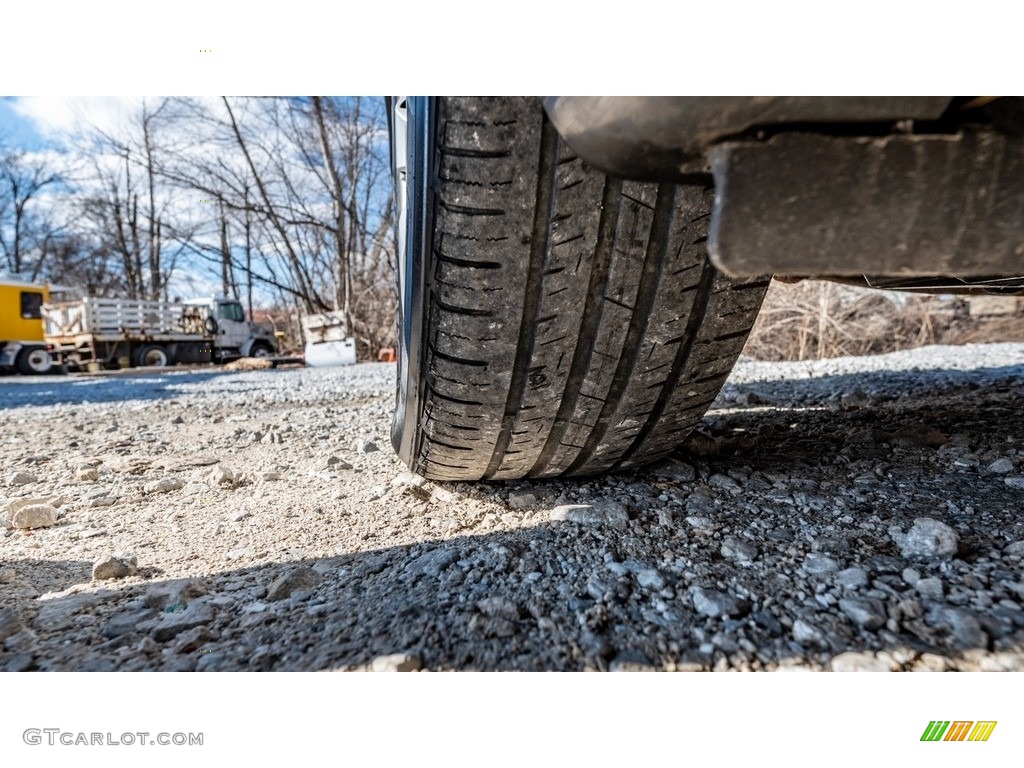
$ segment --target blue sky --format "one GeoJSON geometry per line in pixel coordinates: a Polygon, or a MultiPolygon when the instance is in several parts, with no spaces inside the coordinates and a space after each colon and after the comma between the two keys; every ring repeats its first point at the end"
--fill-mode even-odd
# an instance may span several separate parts
{"type": "Polygon", "coordinates": [[[20,114],[16,109],[17,97],[1,97],[0,102],[0,142],[32,151],[43,148],[46,143],[38,129],[35,121],[20,114]]]}

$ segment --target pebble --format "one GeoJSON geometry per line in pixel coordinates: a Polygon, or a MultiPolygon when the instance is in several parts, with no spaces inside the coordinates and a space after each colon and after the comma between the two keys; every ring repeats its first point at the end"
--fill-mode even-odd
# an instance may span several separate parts
{"type": "Polygon", "coordinates": [[[713,618],[726,616],[735,617],[744,615],[749,609],[749,601],[736,597],[724,592],[696,587],[692,587],[691,594],[694,606],[698,613],[713,618]]]}
{"type": "Polygon", "coordinates": [[[58,509],[48,504],[34,504],[21,507],[9,514],[9,520],[13,528],[20,529],[35,529],[55,526],[57,521],[58,509]]]}
{"type": "Polygon", "coordinates": [[[378,656],[373,659],[370,665],[370,670],[374,672],[412,672],[419,671],[422,667],[422,660],[417,656],[412,654],[402,653],[391,654],[378,656]]]}
{"type": "Polygon", "coordinates": [[[165,478],[153,481],[144,485],[143,490],[144,494],[157,494],[166,493],[181,489],[185,483],[176,478],[165,478]]]}
{"type": "Polygon", "coordinates": [[[355,451],[359,454],[367,454],[379,451],[378,445],[368,440],[360,439],[355,443],[355,451]]]}
{"type": "Polygon", "coordinates": [[[90,508],[103,508],[111,506],[116,503],[116,498],[108,496],[101,496],[89,500],[86,505],[90,508]]]}
{"type": "Polygon", "coordinates": [[[1003,479],[1006,486],[1017,489],[1024,489],[1024,476],[1018,475],[1013,476],[1008,476],[1003,479]]]}
{"type": "Polygon", "coordinates": [[[959,537],[954,529],[944,523],[931,518],[920,517],[915,519],[914,524],[905,535],[896,530],[890,533],[899,547],[903,556],[912,559],[947,558],[956,554],[958,550],[959,537]]]}
{"type": "Polygon", "coordinates": [[[537,503],[537,499],[535,495],[531,493],[519,491],[510,492],[508,500],[509,507],[515,510],[523,510],[532,508],[537,503]]]}
{"type": "Polygon", "coordinates": [[[1002,554],[1007,557],[1024,558],[1024,540],[1020,540],[1009,544],[1003,550],[1002,554]]]}
{"type": "Polygon", "coordinates": [[[868,577],[866,572],[862,568],[854,566],[840,571],[835,574],[835,581],[838,586],[848,589],[854,589],[868,585],[868,577]]]}
{"type": "Polygon", "coordinates": [[[154,610],[145,608],[120,612],[109,618],[100,631],[104,637],[112,638],[136,632],[139,624],[154,618],[156,614],[154,610]]]}
{"type": "Polygon", "coordinates": [[[798,619],[793,622],[792,629],[792,633],[794,640],[803,645],[825,645],[825,634],[818,628],[802,619],[798,619]]]}
{"type": "Polygon", "coordinates": [[[8,485],[14,486],[30,484],[37,482],[36,476],[28,472],[22,471],[17,471],[8,476],[8,485]]]}
{"type": "Polygon", "coordinates": [[[832,658],[830,665],[833,672],[891,672],[891,667],[888,661],[879,658],[872,652],[844,652],[832,658]]]}
{"type": "Polygon", "coordinates": [[[352,470],[354,466],[336,456],[333,455],[326,458],[325,464],[327,468],[341,471],[352,470]]]}
{"type": "Polygon", "coordinates": [[[308,566],[299,566],[288,570],[269,585],[266,597],[269,601],[276,601],[286,599],[298,590],[310,590],[322,583],[323,579],[320,573],[308,566]]]}
{"type": "Polygon", "coordinates": [[[939,600],[943,598],[944,592],[943,581],[939,578],[933,577],[918,579],[914,585],[915,590],[923,597],[935,600],[939,600]]]}
{"type": "Polygon", "coordinates": [[[93,564],[92,575],[93,580],[109,580],[123,578],[137,574],[137,556],[129,554],[120,554],[118,555],[104,555],[93,564]]]}
{"type": "Polygon", "coordinates": [[[1015,467],[1014,463],[1009,458],[1002,457],[989,464],[987,468],[989,472],[1005,475],[1014,471],[1015,467]]]}
{"type": "Polygon", "coordinates": [[[625,528],[629,520],[628,512],[623,504],[613,501],[596,501],[591,504],[567,505],[561,505],[554,508],[550,514],[550,520],[555,521],[565,521],[585,525],[607,525],[617,528],[625,528]]]}
{"type": "Polygon", "coordinates": [[[95,468],[89,467],[87,468],[80,469],[74,474],[74,479],[79,482],[92,482],[98,480],[98,472],[95,468]]]}
{"type": "Polygon", "coordinates": [[[816,553],[810,553],[805,557],[802,568],[805,572],[812,575],[820,575],[835,572],[839,570],[839,563],[835,560],[827,556],[816,553]]]}
{"type": "Polygon", "coordinates": [[[858,626],[869,631],[874,631],[884,626],[886,619],[885,609],[880,600],[867,598],[841,598],[838,603],[841,611],[858,626]]]}
{"type": "Polygon", "coordinates": [[[638,570],[635,575],[637,582],[641,587],[655,591],[661,591],[665,586],[665,581],[662,575],[657,569],[648,567],[638,570]]]}
{"type": "Polygon", "coordinates": [[[759,553],[759,549],[754,543],[732,536],[726,536],[720,550],[723,557],[730,560],[740,563],[749,563],[756,559],[759,553]]]}
{"type": "Polygon", "coordinates": [[[181,633],[199,626],[211,623],[215,619],[213,607],[196,601],[185,606],[183,610],[165,613],[157,620],[143,623],[140,628],[146,627],[153,638],[157,642],[165,642],[175,637],[181,633]]]}
{"type": "Polygon", "coordinates": [[[239,477],[233,469],[223,464],[219,464],[207,473],[207,479],[209,484],[215,486],[233,486],[239,483],[239,477]]]}

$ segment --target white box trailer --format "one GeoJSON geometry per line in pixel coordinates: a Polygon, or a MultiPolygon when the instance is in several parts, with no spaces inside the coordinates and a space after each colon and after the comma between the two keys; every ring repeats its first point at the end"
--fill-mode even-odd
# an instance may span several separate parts
{"type": "Polygon", "coordinates": [[[348,334],[348,327],[343,314],[337,311],[305,316],[300,319],[306,341],[304,355],[306,365],[313,367],[347,365],[356,364],[355,339],[348,334]]]}
{"type": "Polygon", "coordinates": [[[42,314],[44,337],[51,354],[67,367],[91,369],[148,366],[160,367],[178,363],[224,362],[242,357],[267,357],[276,353],[276,340],[268,328],[247,321],[240,303],[234,300],[212,297],[179,302],[170,302],[91,297],[78,301],[44,305],[42,314]]]}

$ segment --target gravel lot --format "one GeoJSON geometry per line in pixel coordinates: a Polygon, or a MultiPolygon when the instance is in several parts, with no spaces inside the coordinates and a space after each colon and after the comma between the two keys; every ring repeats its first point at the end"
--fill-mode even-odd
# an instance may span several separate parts
{"type": "Polygon", "coordinates": [[[268,371],[151,373],[122,376],[0,380],[0,606],[0,670],[318,670],[322,669],[771,670],[779,668],[901,670],[1024,670],[1024,362],[1024,344],[923,349],[879,357],[790,364],[741,362],[705,424],[677,457],[641,471],[575,481],[436,485],[404,472],[388,445],[394,369],[386,365],[268,371]]]}

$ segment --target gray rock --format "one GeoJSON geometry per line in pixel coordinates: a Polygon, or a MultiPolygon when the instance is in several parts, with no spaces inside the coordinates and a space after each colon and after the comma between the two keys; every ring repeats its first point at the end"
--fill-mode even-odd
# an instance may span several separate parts
{"type": "Polygon", "coordinates": [[[55,526],[57,519],[57,509],[48,504],[37,504],[20,507],[8,516],[13,529],[35,529],[55,526]]]}
{"type": "Polygon", "coordinates": [[[80,539],[94,538],[107,535],[107,529],[88,528],[80,530],[77,536],[80,539]]]}
{"type": "Polygon", "coordinates": [[[414,578],[423,577],[438,578],[442,572],[459,559],[459,555],[456,550],[447,548],[439,548],[422,554],[407,564],[403,570],[404,575],[414,578]]]}
{"type": "Polygon", "coordinates": [[[230,517],[231,522],[237,523],[245,520],[252,516],[251,512],[247,510],[242,510],[232,514],[230,517]]]}
{"type": "Polygon", "coordinates": [[[713,474],[708,480],[709,485],[725,490],[732,491],[740,491],[741,489],[740,485],[733,479],[724,474],[713,474]]]}
{"type": "Polygon", "coordinates": [[[374,443],[367,440],[361,439],[356,441],[355,449],[358,454],[368,454],[379,450],[378,446],[374,443]]]}
{"type": "Polygon", "coordinates": [[[232,487],[240,483],[240,476],[229,466],[223,464],[219,464],[207,473],[207,483],[213,486],[223,486],[232,487]]]}
{"type": "Polygon", "coordinates": [[[112,506],[116,503],[116,498],[108,496],[101,496],[89,500],[86,505],[90,508],[100,508],[112,506]]]}
{"type": "Polygon", "coordinates": [[[951,527],[935,519],[922,517],[915,519],[914,524],[905,535],[894,529],[890,533],[904,557],[915,559],[948,558],[956,554],[960,537],[951,527]]]}
{"type": "Polygon", "coordinates": [[[10,608],[0,609],[0,643],[20,631],[23,626],[16,612],[10,608]]]}
{"type": "Polygon", "coordinates": [[[1004,483],[1009,487],[1019,489],[1024,489],[1024,476],[1017,475],[1015,476],[1008,476],[1004,478],[1004,483]]]}
{"type": "Polygon", "coordinates": [[[370,664],[370,670],[374,672],[412,672],[419,671],[422,667],[422,660],[417,656],[412,654],[400,653],[385,655],[375,657],[370,664]]]}
{"type": "Polygon", "coordinates": [[[858,626],[869,631],[874,631],[882,627],[887,619],[884,607],[880,600],[867,598],[843,598],[839,600],[840,610],[858,626]]]}
{"type": "Polygon", "coordinates": [[[831,661],[831,671],[836,672],[890,672],[891,668],[888,662],[875,656],[875,654],[868,652],[845,652],[834,657],[831,661]]]}
{"type": "Polygon", "coordinates": [[[1024,540],[1014,542],[1008,545],[1003,549],[1002,554],[1005,556],[1019,558],[1024,558],[1024,540]]]}
{"type": "Polygon", "coordinates": [[[88,467],[77,470],[74,475],[74,479],[79,482],[92,482],[98,480],[98,471],[92,467],[88,467]]]}
{"type": "Polygon", "coordinates": [[[205,594],[206,589],[202,582],[193,578],[182,578],[151,585],[147,590],[143,598],[144,605],[159,610],[180,608],[194,599],[205,594]]]}
{"type": "Polygon", "coordinates": [[[266,598],[271,601],[286,599],[295,592],[301,590],[310,590],[322,583],[323,577],[311,567],[299,566],[287,571],[269,585],[266,598]]]}
{"type": "Polygon", "coordinates": [[[535,495],[529,492],[517,491],[509,494],[508,502],[510,509],[519,510],[530,509],[537,503],[537,499],[535,495]]]}
{"type": "Polygon", "coordinates": [[[29,484],[37,482],[37,478],[31,473],[23,471],[17,471],[8,476],[8,484],[13,486],[29,484]]]}
{"type": "Polygon", "coordinates": [[[569,505],[560,505],[551,511],[550,516],[551,521],[565,521],[585,525],[606,525],[616,528],[625,528],[629,519],[627,509],[621,504],[614,501],[603,500],[596,501],[591,504],[569,505]]]}
{"type": "Polygon", "coordinates": [[[520,613],[519,609],[516,603],[505,597],[497,596],[493,596],[477,601],[477,608],[486,616],[503,618],[511,620],[518,620],[520,613]]]}
{"type": "Polygon", "coordinates": [[[942,580],[936,577],[921,578],[915,583],[914,587],[919,594],[923,597],[935,600],[941,600],[944,594],[944,588],[942,580]]]}
{"type": "Polygon", "coordinates": [[[181,489],[185,483],[176,478],[165,478],[150,482],[144,485],[143,490],[144,494],[159,494],[166,493],[181,489]]]}
{"type": "Polygon", "coordinates": [[[726,536],[721,547],[721,553],[724,558],[740,563],[748,563],[756,559],[759,553],[759,549],[754,543],[732,536],[726,536]]]}
{"type": "Polygon", "coordinates": [[[211,637],[209,630],[205,625],[199,625],[186,630],[178,634],[174,639],[174,650],[178,653],[189,653],[197,651],[204,646],[211,637]]]}
{"type": "Polygon", "coordinates": [[[817,553],[811,553],[806,556],[802,567],[805,572],[812,575],[820,575],[829,573],[833,573],[839,570],[839,563],[835,560],[827,556],[817,553]]]}
{"type": "Polygon", "coordinates": [[[101,630],[102,635],[109,638],[117,637],[138,631],[139,625],[154,618],[157,614],[151,609],[144,608],[128,611],[124,611],[113,616],[105,623],[101,630]]]}
{"type": "Polygon", "coordinates": [[[469,630],[484,637],[493,638],[505,638],[514,636],[517,631],[517,622],[503,617],[491,616],[478,613],[472,616],[469,622],[469,630]]]}
{"type": "Polygon", "coordinates": [[[646,567],[636,571],[635,576],[637,583],[644,588],[656,591],[662,590],[665,586],[665,581],[662,575],[656,568],[650,567],[646,567]]]}
{"type": "Polygon", "coordinates": [[[824,633],[817,627],[802,619],[798,619],[793,622],[792,629],[792,633],[794,640],[803,645],[825,646],[826,642],[824,633]]]}
{"type": "Polygon", "coordinates": [[[135,575],[137,571],[137,556],[129,554],[120,554],[116,555],[105,555],[95,562],[92,569],[92,579],[97,580],[107,580],[123,578],[135,575]]]}
{"type": "Polygon", "coordinates": [[[652,473],[655,477],[674,482],[687,484],[696,481],[696,472],[693,466],[685,462],[673,459],[669,459],[652,469],[652,473]]]}
{"type": "Polygon", "coordinates": [[[9,655],[6,663],[4,667],[4,671],[9,672],[23,672],[32,669],[36,658],[32,652],[22,652],[9,655]]]}
{"type": "Polygon", "coordinates": [[[327,468],[339,471],[351,470],[354,467],[349,463],[336,456],[332,455],[327,457],[325,464],[327,468]]]}
{"type": "Polygon", "coordinates": [[[72,618],[104,602],[114,596],[112,592],[86,593],[54,593],[40,597],[40,609],[33,623],[36,628],[45,631],[51,631],[65,628],[70,625],[72,618]]]}
{"type": "Polygon", "coordinates": [[[748,611],[750,606],[749,601],[720,591],[695,587],[690,589],[695,610],[701,614],[713,618],[728,616],[729,617],[738,617],[743,615],[748,611]]]}
{"type": "Polygon", "coordinates": [[[905,568],[901,573],[904,582],[910,586],[916,585],[921,578],[921,576],[918,570],[911,568],[905,568]]]}
{"type": "Polygon", "coordinates": [[[854,589],[868,585],[868,576],[864,569],[854,566],[835,573],[835,582],[838,586],[849,589],[854,589]]]}
{"type": "Polygon", "coordinates": [[[961,649],[975,648],[980,649],[986,649],[989,641],[988,635],[983,629],[977,617],[970,610],[942,605],[932,607],[926,616],[926,621],[930,626],[947,630],[949,634],[949,639],[954,646],[961,649]]]}
{"type": "Polygon", "coordinates": [[[1002,457],[989,464],[987,468],[992,473],[1005,475],[1014,471],[1015,467],[1014,463],[1009,458],[1002,457]]]}
{"type": "Polygon", "coordinates": [[[190,629],[211,623],[214,619],[214,611],[212,607],[200,602],[194,602],[185,606],[183,610],[165,613],[157,620],[143,624],[140,628],[144,627],[148,624],[153,624],[150,633],[154,640],[158,642],[165,642],[190,629]]]}

